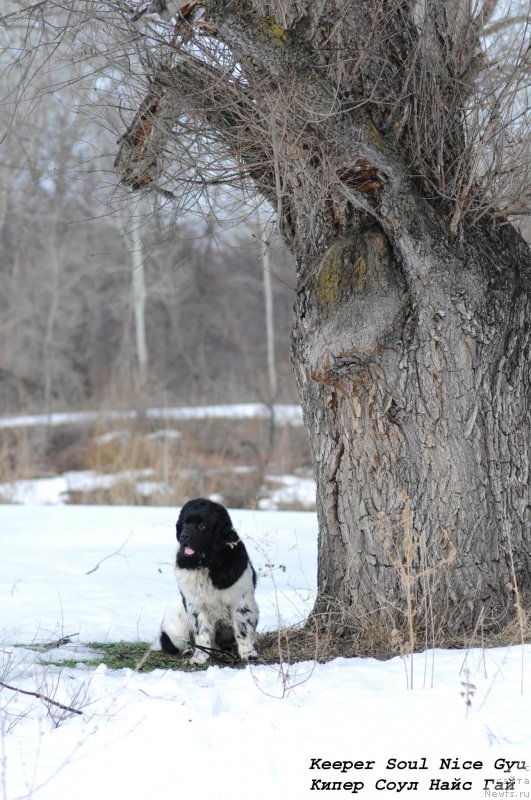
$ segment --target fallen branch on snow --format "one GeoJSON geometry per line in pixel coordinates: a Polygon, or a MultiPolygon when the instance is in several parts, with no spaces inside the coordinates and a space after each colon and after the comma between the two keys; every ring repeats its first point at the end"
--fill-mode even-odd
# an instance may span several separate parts
{"type": "Polygon", "coordinates": [[[37,698],[45,702],[77,715],[83,715],[82,711],[60,703],[40,693],[22,689],[18,687],[15,687],[0,681],[0,687],[19,693],[37,698]]]}

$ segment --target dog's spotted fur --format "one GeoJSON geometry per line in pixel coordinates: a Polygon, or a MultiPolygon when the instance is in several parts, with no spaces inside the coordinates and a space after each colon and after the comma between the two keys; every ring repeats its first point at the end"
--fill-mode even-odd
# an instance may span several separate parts
{"type": "Polygon", "coordinates": [[[223,649],[236,642],[239,655],[244,661],[257,656],[255,633],[258,619],[258,609],[254,595],[256,576],[245,547],[232,525],[229,514],[223,506],[202,497],[184,504],[176,528],[179,547],[177,554],[175,572],[180,593],[167,610],[163,620],[159,637],[153,648],[170,653],[190,652],[192,644],[196,646],[190,662],[197,666],[208,661],[208,649],[223,649]]]}

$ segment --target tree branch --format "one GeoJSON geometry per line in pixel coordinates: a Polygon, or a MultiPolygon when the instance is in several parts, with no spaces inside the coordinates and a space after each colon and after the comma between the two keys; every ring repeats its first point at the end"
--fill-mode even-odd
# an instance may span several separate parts
{"type": "Polygon", "coordinates": [[[14,692],[29,696],[31,696],[69,712],[73,714],[82,715],[82,711],[60,703],[40,693],[22,689],[18,687],[12,686],[1,681],[0,682],[0,687],[5,688],[14,692]]]}
{"type": "Polygon", "coordinates": [[[112,557],[119,555],[126,546],[130,539],[132,535],[131,533],[119,548],[113,552],[105,556],[97,562],[95,566],[84,574],[88,575],[92,574],[97,571],[101,564],[112,557]]]}
{"type": "Polygon", "coordinates": [[[528,14],[522,14],[504,18],[493,23],[483,29],[482,34],[485,36],[489,36],[511,27],[524,23],[529,24],[530,18],[528,14]]]}

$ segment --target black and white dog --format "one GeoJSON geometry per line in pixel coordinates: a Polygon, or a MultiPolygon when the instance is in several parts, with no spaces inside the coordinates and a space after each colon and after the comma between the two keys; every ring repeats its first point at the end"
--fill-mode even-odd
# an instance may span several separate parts
{"type": "Polygon", "coordinates": [[[228,512],[222,505],[203,498],[188,501],[182,508],[176,526],[178,545],[175,572],[180,594],[165,612],[159,637],[152,647],[171,654],[188,652],[192,643],[196,646],[191,659],[193,665],[203,665],[209,658],[209,649],[224,649],[236,643],[240,659],[247,660],[257,657],[256,636],[258,609],[254,595],[256,574],[243,543],[234,529],[228,512]]]}

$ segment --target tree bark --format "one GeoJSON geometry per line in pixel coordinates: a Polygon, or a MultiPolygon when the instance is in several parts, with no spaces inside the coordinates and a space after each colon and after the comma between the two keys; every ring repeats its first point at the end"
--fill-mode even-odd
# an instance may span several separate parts
{"type": "Polygon", "coordinates": [[[338,631],[357,630],[411,631],[437,642],[441,630],[446,636],[503,624],[515,611],[515,582],[522,595],[531,589],[529,456],[530,426],[530,291],[528,249],[511,227],[497,233],[476,228],[448,262],[441,242],[438,269],[430,272],[429,280],[412,288],[388,239],[377,225],[365,229],[360,222],[351,231],[331,242],[312,270],[312,278],[299,287],[293,341],[294,364],[315,464],[319,521],[318,599],[314,610],[338,631]]]}

